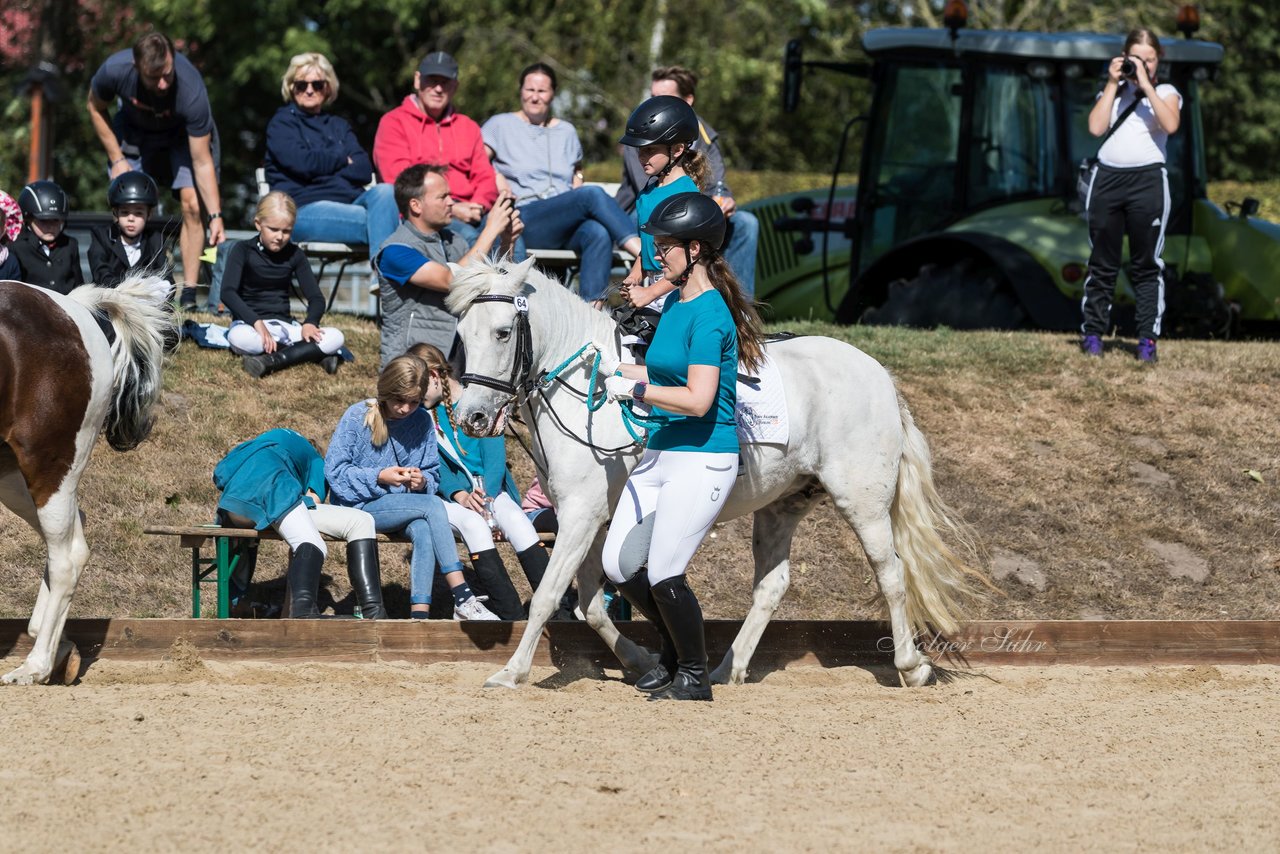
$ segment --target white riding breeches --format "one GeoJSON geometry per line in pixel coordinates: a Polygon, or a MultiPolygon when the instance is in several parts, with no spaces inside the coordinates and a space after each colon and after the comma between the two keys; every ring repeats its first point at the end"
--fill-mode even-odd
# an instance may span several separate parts
{"type": "Polygon", "coordinates": [[[738,459],[737,453],[646,450],[641,460],[629,477],[615,511],[603,548],[602,560],[606,576],[615,583],[627,580],[645,567],[650,585],[685,573],[688,564],[718,516],[736,482],[738,459]]]}
{"type": "Polygon", "coordinates": [[[373,517],[365,511],[356,508],[325,504],[317,504],[315,508],[307,509],[303,504],[296,507],[279,520],[274,527],[279,535],[287,542],[292,552],[305,543],[315,545],[323,555],[328,556],[322,533],[349,542],[377,538],[373,517]]]}
{"type": "MultiPolygon", "coordinates": [[[[258,355],[264,352],[262,338],[253,326],[238,320],[233,322],[227,335],[227,341],[234,353],[242,355],[258,355]]],[[[273,339],[282,347],[302,342],[302,324],[295,321],[287,321],[271,319],[264,321],[273,339]]],[[[322,336],[317,346],[327,355],[332,355],[342,348],[346,340],[341,330],[333,327],[319,327],[322,336]]]]}
{"type": "MultiPolygon", "coordinates": [[[[505,492],[493,498],[493,514],[497,527],[516,551],[521,552],[540,542],[540,538],[532,523],[517,503],[505,492]]],[[[445,501],[450,524],[461,536],[468,549],[472,554],[495,548],[492,533],[487,522],[482,515],[451,500],[445,501]]]]}

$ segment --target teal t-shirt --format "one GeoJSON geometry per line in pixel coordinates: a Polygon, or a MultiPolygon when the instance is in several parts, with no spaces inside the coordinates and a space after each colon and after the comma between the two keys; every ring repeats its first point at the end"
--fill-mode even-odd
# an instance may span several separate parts
{"type": "Polygon", "coordinates": [[[649,380],[652,385],[680,387],[687,384],[689,365],[711,365],[720,367],[720,378],[715,400],[706,413],[699,417],[671,413],[654,406],[652,412],[659,424],[649,435],[647,447],[657,450],[720,452],[738,453],[739,447],[735,423],[736,385],[738,362],[736,329],[729,310],[720,294],[713,289],[703,293],[688,302],[681,302],[677,291],[667,301],[662,318],[646,356],[649,380]]]}
{"type": "MultiPolygon", "coordinates": [[[[652,180],[640,194],[636,201],[636,213],[639,226],[643,226],[648,220],[652,212],[661,201],[675,194],[689,192],[699,192],[697,184],[686,175],[679,178],[667,185],[660,186],[652,180]]],[[[656,257],[654,237],[641,231],[642,249],[642,269],[650,273],[659,271],[661,267],[656,257]]]]}

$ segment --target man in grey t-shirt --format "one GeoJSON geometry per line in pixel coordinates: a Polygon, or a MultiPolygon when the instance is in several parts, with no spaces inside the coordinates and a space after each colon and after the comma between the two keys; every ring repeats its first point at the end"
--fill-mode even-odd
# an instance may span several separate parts
{"type": "Polygon", "coordinates": [[[122,50],[109,57],[92,77],[87,105],[93,127],[108,156],[110,179],[136,168],[171,186],[180,200],[183,222],[180,243],[185,283],[182,293],[182,304],[194,306],[200,258],[204,245],[205,229],[201,213],[201,201],[209,215],[209,245],[218,245],[225,240],[218,184],[218,138],[203,78],[186,57],[175,52],[171,40],[159,33],[150,33],[140,38],[131,50],[122,50]],[[108,113],[113,101],[119,106],[113,119],[108,113]]]}

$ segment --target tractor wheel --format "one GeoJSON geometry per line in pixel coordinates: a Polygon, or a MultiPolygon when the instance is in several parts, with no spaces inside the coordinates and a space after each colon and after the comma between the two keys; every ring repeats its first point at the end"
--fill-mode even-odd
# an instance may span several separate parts
{"type": "Polygon", "coordinates": [[[1179,277],[1166,276],[1168,335],[1185,338],[1232,338],[1237,331],[1239,308],[1226,301],[1223,287],[1211,274],[1202,272],[1191,272],[1179,277]]]}
{"type": "Polygon", "coordinates": [[[889,284],[885,303],[865,311],[861,322],[872,325],[899,325],[922,327],[946,326],[955,329],[1018,329],[1027,326],[1027,316],[1018,301],[1005,287],[998,270],[970,258],[947,264],[925,264],[912,279],[899,279],[889,284]]]}

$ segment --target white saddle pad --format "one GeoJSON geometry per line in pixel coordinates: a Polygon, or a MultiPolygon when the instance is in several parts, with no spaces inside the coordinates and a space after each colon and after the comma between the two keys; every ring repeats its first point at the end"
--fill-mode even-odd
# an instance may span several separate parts
{"type": "MultiPolygon", "coordinates": [[[[740,378],[737,384],[737,399],[735,418],[740,443],[788,444],[789,428],[785,392],[780,373],[771,358],[766,354],[763,364],[753,375],[757,382],[747,383],[740,378]]],[[[741,375],[752,373],[741,369],[741,375]]]]}

